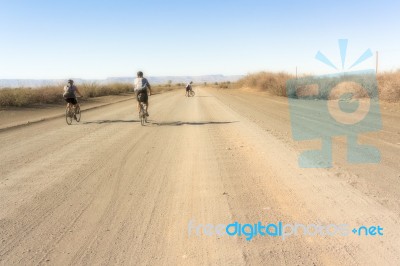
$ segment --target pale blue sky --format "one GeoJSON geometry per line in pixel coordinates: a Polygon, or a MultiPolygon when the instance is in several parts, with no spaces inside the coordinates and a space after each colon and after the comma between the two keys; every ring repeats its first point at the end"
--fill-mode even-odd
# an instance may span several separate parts
{"type": "MultiPolygon", "coordinates": [[[[112,76],[133,76],[138,69],[151,76],[164,75],[241,74],[264,70],[294,72],[297,65],[300,73],[329,73],[333,70],[313,58],[319,50],[340,66],[340,56],[337,43],[338,38],[348,38],[348,65],[369,48],[380,53],[380,66],[382,70],[394,70],[400,68],[400,1],[265,1],[247,0],[219,1],[204,0],[200,1],[156,0],[129,1],[115,0],[72,0],[66,1],[44,0],[0,0],[0,78],[104,78],[112,76]]],[[[375,68],[375,57],[361,64],[359,68],[375,68]]]]}

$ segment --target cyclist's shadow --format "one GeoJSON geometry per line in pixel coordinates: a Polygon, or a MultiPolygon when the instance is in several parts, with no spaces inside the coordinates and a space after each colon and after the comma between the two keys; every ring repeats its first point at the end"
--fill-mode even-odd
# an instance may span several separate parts
{"type": "MultiPolygon", "coordinates": [[[[193,126],[210,125],[214,125],[229,124],[238,122],[240,121],[204,121],[198,122],[190,121],[192,122],[180,121],[170,121],[160,122],[152,120],[149,119],[145,126],[185,126],[183,125],[193,126]]],[[[101,124],[120,123],[139,123],[142,121],[138,120],[120,120],[116,119],[114,120],[102,120],[86,121],[81,123],[84,124],[101,124]]]]}
{"type": "Polygon", "coordinates": [[[174,121],[158,122],[149,120],[149,123],[154,126],[182,126],[186,125],[191,126],[212,125],[216,125],[229,124],[238,122],[240,121],[206,121],[196,122],[190,121],[192,122],[178,121],[174,121]]]}
{"type": "Polygon", "coordinates": [[[81,123],[84,124],[99,124],[116,123],[135,123],[139,122],[140,124],[140,120],[96,120],[92,121],[88,121],[81,123]]]}

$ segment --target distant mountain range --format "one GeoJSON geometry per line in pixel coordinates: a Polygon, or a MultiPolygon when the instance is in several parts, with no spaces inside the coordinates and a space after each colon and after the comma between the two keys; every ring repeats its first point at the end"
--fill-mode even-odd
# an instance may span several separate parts
{"type": "MultiPolygon", "coordinates": [[[[209,82],[207,83],[222,82],[229,81],[234,82],[238,80],[244,76],[240,75],[231,75],[227,76],[223,75],[204,75],[202,76],[151,76],[147,77],[151,85],[152,84],[165,84],[169,82],[169,80],[172,84],[179,83],[186,83],[192,81],[195,83],[200,83],[209,82]]],[[[62,79],[0,79],[0,88],[36,87],[65,84],[66,80],[62,79]]],[[[111,77],[106,79],[74,79],[76,84],[91,83],[105,84],[114,83],[131,83],[134,81],[134,77],[111,77]]]]}

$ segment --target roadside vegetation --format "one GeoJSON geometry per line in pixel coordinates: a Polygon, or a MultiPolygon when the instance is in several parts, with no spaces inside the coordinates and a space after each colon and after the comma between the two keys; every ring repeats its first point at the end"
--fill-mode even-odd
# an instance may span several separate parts
{"type": "Polygon", "coordinates": [[[294,77],[289,74],[282,72],[277,73],[271,72],[260,72],[258,73],[250,74],[239,80],[236,85],[241,88],[250,88],[270,93],[273,95],[282,96],[286,96],[286,81],[294,77]]]}
{"type": "MultiPolygon", "coordinates": [[[[37,88],[8,88],[0,89],[0,107],[22,107],[47,104],[56,104],[65,103],[62,96],[63,90],[63,86],[45,86],[37,88]]],[[[282,72],[260,72],[247,75],[235,83],[228,82],[217,82],[200,84],[202,85],[219,89],[242,88],[266,92],[278,96],[287,97],[286,92],[286,83],[289,79],[293,79],[295,76],[282,72]]],[[[133,85],[128,83],[116,83],[104,85],[93,83],[85,83],[78,86],[83,95],[83,101],[96,97],[111,95],[116,95],[133,92],[133,85]]],[[[384,72],[377,75],[378,86],[379,90],[379,99],[390,102],[400,102],[400,70],[392,72],[384,72]]],[[[158,94],[177,89],[184,89],[185,83],[178,83],[174,84],[170,81],[166,84],[152,86],[152,94],[158,94]]],[[[365,97],[365,95],[361,94],[356,97],[365,97]]]]}
{"type": "Polygon", "coordinates": [[[202,85],[206,87],[210,87],[220,89],[224,89],[237,88],[236,83],[235,83],[228,81],[225,81],[221,82],[217,82],[209,83],[205,82],[201,84],[194,84],[197,85],[202,85]]]}
{"type": "MultiPolygon", "coordinates": [[[[45,87],[33,88],[8,88],[0,89],[0,107],[23,107],[47,104],[57,104],[64,103],[64,100],[62,96],[63,92],[63,86],[43,86],[45,87]]],[[[133,92],[133,85],[128,83],[117,83],[102,85],[95,83],[87,83],[78,85],[79,90],[83,95],[82,101],[85,101],[91,98],[110,95],[116,95],[133,92]]],[[[180,84],[168,84],[164,85],[152,85],[152,93],[157,94],[176,89],[181,87],[180,84]]]]}
{"type": "Polygon", "coordinates": [[[378,74],[377,78],[378,82],[380,95],[380,99],[391,102],[396,102],[400,101],[400,70],[393,72],[387,72],[380,74],[378,74]]]}
{"type": "MultiPolygon", "coordinates": [[[[283,72],[278,73],[270,72],[260,72],[256,73],[250,74],[241,79],[236,83],[234,87],[239,88],[253,89],[254,90],[267,92],[273,95],[287,97],[286,92],[286,82],[290,79],[296,78],[294,76],[283,72]]],[[[382,100],[392,102],[396,102],[400,101],[400,70],[392,72],[384,72],[377,75],[378,88],[379,92],[379,98],[382,100]]],[[[355,96],[361,98],[367,96],[364,94],[360,94],[355,96]]],[[[322,98],[326,98],[325,94],[322,98]]]]}

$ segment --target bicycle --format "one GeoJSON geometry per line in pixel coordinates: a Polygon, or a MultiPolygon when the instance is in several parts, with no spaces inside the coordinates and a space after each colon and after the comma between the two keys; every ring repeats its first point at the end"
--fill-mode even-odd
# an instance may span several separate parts
{"type": "Polygon", "coordinates": [[[195,93],[192,88],[191,90],[190,88],[189,93],[189,97],[194,97],[195,95],[195,93]]]}
{"type": "Polygon", "coordinates": [[[191,97],[195,96],[195,91],[194,93],[193,89],[188,89],[190,90],[186,90],[185,96],[187,97],[191,97]]]}
{"type": "Polygon", "coordinates": [[[80,107],[77,103],[75,106],[70,106],[66,108],[66,123],[69,125],[71,125],[74,118],[78,123],[79,123],[81,119],[81,112],[80,107]]]}
{"type": "Polygon", "coordinates": [[[141,125],[144,126],[146,122],[147,123],[148,123],[147,118],[147,114],[145,110],[146,110],[146,103],[142,102],[139,103],[140,108],[139,113],[139,117],[141,121],[141,125]]]}

